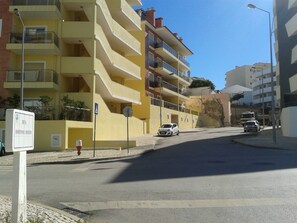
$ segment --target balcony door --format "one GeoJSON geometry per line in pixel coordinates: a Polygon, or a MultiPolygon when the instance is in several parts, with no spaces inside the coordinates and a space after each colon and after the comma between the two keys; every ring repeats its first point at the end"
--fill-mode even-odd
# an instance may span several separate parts
{"type": "Polygon", "coordinates": [[[24,80],[28,82],[35,82],[40,81],[44,79],[45,62],[39,61],[27,61],[24,63],[24,67],[25,73],[24,80]]]}

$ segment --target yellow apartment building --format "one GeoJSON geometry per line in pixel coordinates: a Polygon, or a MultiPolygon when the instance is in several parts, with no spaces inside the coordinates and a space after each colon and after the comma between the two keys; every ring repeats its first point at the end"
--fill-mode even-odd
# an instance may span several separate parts
{"type": "MultiPolygon", "coordinates": [[[[184,75],[190,69],[184,58],[192,54],[179,39],[165,27],[156,27],[145,21],[141,21],[142,16],[134,10],[132,6],[141,6],[141,0],[56,0],[46,1],[24,0],[2,0],[10,3],[7,9],[11,16],[12,26],[7,22],[3,21],[4,32],[9,32],[5,45],[6,58],[8,62],[4,73],[2,93],[8,96],[6,102],[2,103],[0,116],[4,121],[5,109],[18,105],[21,85],[22,69],[24,70],[23,77],[23,102],[24,109],[34,112],[36,117],[35,130],[35,148],[39,151],[61,150],[75,147],[76,139],[82,139],[84,148],[93,148],[94,139],[96,147],[119,146],[125,147],[127,119],[123,114],[123,109],[127,106],[133,107],[133,116],[129,118],[129,134],[131,138],[148,133],[155,133],[162,122],[175,122],[179,124],[181,129],[195,127],[198,119],[197,113],[186,109],[183,102],[187,101],[189,97],[182,95],[189,84],[189,76],[184,75]],[[148,27],[158,34],[161,42],[156,38],[158,44],[153,47],[147,44],[151,39],[147,36],[148,27]],[[154,65],[150,60],[151,51],[154,55],[154,65]],[[98,115],[95,115],[95,108],[98,104],[98,115]],[[172,57],[173,49],[178,54],[172,57]],[[5,29],[6,24],[9,28],[5,29]]],[[[0,127],[5,128],[5,122],[1,121],[0,127]]]]}

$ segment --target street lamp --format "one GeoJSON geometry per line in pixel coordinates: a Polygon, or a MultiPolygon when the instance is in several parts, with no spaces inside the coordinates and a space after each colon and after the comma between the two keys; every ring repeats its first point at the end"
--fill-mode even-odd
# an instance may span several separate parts
{"type": "Polygon", "coordinates": [[[160,100],[159,98],[160,102],[160,127],[162,127],[162,91],[163,85],[161,77],[159,80],[160,82],[159,81],[159,86],[160,92],[159,90],[160,96],[160,100]]]}
{"type": "Polygon", "coordinates": [[[270,48],[270,57],[271,75],[271,84],[272,100],[271,104],[272,110],[272,119],[273,137],[273,142],[276,143],[276,138],[275,121],[275,109],[274,92],[274,88],[273,73],[273,69],[272,44],[272,34],[271,21],[271,17],[270,12],[267,11],[263,9],[259,8],[256,6],[252,4],[248,4],[247,7],[251,9],[257,9],[264,12],[268,14],[269,20],[269,30],[270,48]]]}
{"type": "Polygon", "coordinates": [[[23,95],[24,89],[23,87],[24,83],[24,46],[25,30],[25,26],[22,19],[21,15],[18,9],[16,7],[14,10],[14,14],[18,17],[22,25],[22,53],[21,66],[21,70],[20,91],[20,110],[23,110],[23,103],[24,99],[23,95]]]}

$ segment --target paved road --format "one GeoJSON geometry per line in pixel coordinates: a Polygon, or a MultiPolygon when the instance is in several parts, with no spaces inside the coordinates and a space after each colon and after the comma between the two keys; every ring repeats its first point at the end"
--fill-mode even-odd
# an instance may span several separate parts
{"type": "MultiPolygon", "coordinates": [[[[216,129],[184,133],[177,137],[167,138],[162,138],[156,146],[156,150],[136,159],[126,159],[115,162],[107,161],[88,162],[80,164],[56,165],[41,165],[28,167],[28,198],[32,200],[61,209],[69,208],[78,210],[75,214],[88,218],[93,222],[125,223],[168,222],[237,222],[297,222],[296,206],[297,202],[296,194],[297,190],[297,152],[288,150],[277,150],[263,149],[243,146],[232,142],[231,138],[242,133],[241,129],[229,128],[231,129],[216,129]]],[[[9,194],[11,173],[9,167],[0,167],[0,187],[3,194],[9,194]]]]}

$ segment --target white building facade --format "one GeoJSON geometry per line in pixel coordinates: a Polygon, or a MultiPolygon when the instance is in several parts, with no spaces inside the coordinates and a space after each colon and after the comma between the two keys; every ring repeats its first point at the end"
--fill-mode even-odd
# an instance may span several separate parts
{"type": "MultiPolygon", "coordinates": [[[[266,63],[258,63],[254,65],[251,69],[253,73],[252,77],[252,83],[253,103],[254,105],[258,105],[265,108],[271,108],[272,106],[272,94],[276,95],[276,79],[275,66],[273,69],[273,74],[271,74],[271,69],[270,64],[266,63]],[[273,87],[273,94],[272,92],[272,83],[274,88],[273,87]]],[[[274,103],[275,107],[279,107],[279,100],[275,97],[274,96],[275,99],[274,103]]]]}
{"type": "Polygon", "coordinates": [[[248,88],[252,89],[252,78],[253,72],[251,71],[252,65],[245,65],[241,66],[236,66],[235,69],[229,71],[224,75],[226,75],[225,80],[226,81],[225,88],[232,87],[230,86],[239,85],[248,88]]]}
{"type": "Polygon", "coordinates": [[[275,47],[275,51],[277,63],[277,80],[279,84],[277,97],[280,99],[282,109],[281,114],[282,131],[284,136],[297,137],[297,98],[297,0],[274,0],[274,25],[275,47]]]}

